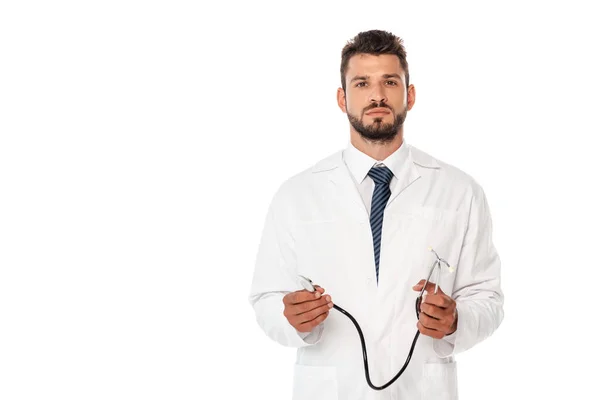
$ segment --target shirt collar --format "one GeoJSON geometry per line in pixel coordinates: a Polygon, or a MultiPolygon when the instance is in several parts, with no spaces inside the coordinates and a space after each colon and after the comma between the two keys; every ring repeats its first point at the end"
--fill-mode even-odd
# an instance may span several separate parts
{"type": "MultiPolygon", "coordinates": [[[[379,162],[356,148],[350,141],[343,153],[343,158],[352,175],[359,184],[363,181],[372,167],[379,162]]],[[[394,152],[385,159],[380,162],[390,169],[396,178],[400,175],[403,165],[408,159],[408,146],[404,139],[402,145],[394,152]]]]}

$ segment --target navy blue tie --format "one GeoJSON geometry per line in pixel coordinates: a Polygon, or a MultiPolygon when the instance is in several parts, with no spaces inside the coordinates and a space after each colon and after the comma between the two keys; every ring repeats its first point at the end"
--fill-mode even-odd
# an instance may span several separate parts
{"type": "Polygon", "coordinates": [[[389,186],[393,173],[387,167],[383,166],[384,167],[374,167],[367,173],[375,181],[375,186],[372,201],[370,217],[370,222],[372,231],[373,243],[376,271],[376,277],[378,282],[380,251],[382,227],[384,210],[391,193],[389,186]]]}

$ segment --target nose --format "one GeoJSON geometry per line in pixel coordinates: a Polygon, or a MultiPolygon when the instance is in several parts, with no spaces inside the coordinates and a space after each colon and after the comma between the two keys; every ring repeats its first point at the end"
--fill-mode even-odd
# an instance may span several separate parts
{"type": "Polygon", "coordinates": [[[383,89],[379,85],[375,85],[371,94],[370,95],[370,102],[375,103],[387,103],[388,100],[383,89]]]}

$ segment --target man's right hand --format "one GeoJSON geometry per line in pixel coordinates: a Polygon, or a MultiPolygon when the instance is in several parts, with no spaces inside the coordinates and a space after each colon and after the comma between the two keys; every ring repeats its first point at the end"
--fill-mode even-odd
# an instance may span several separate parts
{"type": "Polygon", "coordinates": [[[310,292],[306,290],[302,290],[290,293],[284,296],[283,301],[285,307],[284,314],[290,324],[299,332],[309,332],[326,319],[333,304],[329,295],[322,296],[325,290],[315,284],[316,292],[310,292]]]}

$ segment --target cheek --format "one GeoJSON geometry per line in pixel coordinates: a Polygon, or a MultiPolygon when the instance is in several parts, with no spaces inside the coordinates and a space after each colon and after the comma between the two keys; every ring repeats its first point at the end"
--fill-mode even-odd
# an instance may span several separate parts
{"type": "Polygon", "coordinates": [[[346,93],[346,108],[354,114],[360,113],[368,103],[368,101],[366,105],[365,102],[364,96],[359,93],[354,92],[352,93],[346,93]]]}
{"type": "Polygon", "coordinates": [[[356,98],[352,99],[347,99],[346,106],[346,111],[353,115],[357,117],[361,117],[362,116],[365,105],[359,101],[358,102],[356,98]]]}
{"type": "Polygon", "coordinates": [[[404,95],[399,93],[395,93],[390,95],[390,97],[388,97],[390,104],[395,110],[397,112],[401,111],[406,106],[407,102],[405,96],[402,96],[404,95]]]}

